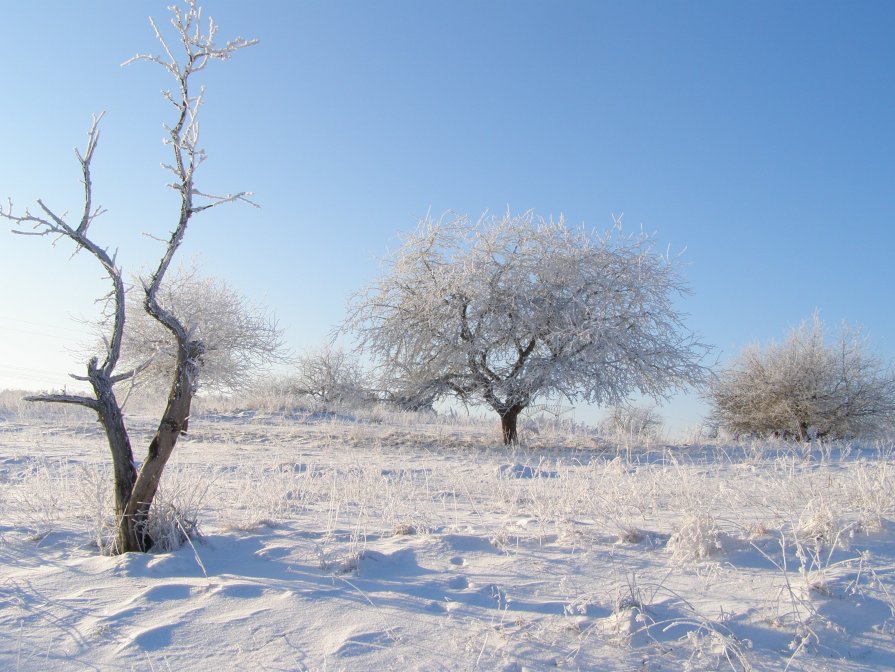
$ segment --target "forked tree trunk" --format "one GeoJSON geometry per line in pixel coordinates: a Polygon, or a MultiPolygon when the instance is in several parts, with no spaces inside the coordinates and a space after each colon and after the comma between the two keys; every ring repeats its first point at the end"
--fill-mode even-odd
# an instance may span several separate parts
{"type": "Polygon", "coordinates": [[[139,472],[135,468],[132,449],[122,413],[115,397],[110,379],[99,370],[93,369],[90,376],[98,404],[93,406],[105,431],[112,456],[114,469],[115,510],[117,521],[116,537],[112,551],[118,553],[149,551],[154,542],[147,530],[150,509],[165,466],[172,453],[180,434],[186,431],[199,373],[198,362],[205,349],[200,341],[192,341],[180,348],[175,376],[164,414],[139,472]]]}
{"type": "Polygon", "coordinates": [[[501,415],[502,437],[505,445],[518,444],[517,420],[519,415],[525,406],[515,405],[504,411],[501,415]]]}

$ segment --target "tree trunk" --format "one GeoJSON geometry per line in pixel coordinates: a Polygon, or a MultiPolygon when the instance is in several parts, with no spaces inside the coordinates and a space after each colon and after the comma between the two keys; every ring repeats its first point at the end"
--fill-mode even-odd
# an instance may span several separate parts
{"type": "Polygon", "coordinates": [[[111,413],[103,413],[100,418],[105,430],[113,460],[114,476],[115,511],[117,523],[116,541],[112,550],[117,553],[134,550],[135,538],[132,532],[132,526],[128,520],[127,509],[137,477],[131,446],[120,409],[116,406],[111,413]]]}
{"type": "Polygon", "coordinates": [[[132,448],[121,410],[113,391],[113,383],[105,371],[97,367],[95,359],[90,362],[88,369],[88,377],[94,390],[97,404],[94,408],[103,427],[113,460],[115,513],[117,521],[117,533],[113,548],[113,552],[123,552],[131,547],[134,541],[131,535],[126,513],[137,474],[134,462],[132,448]]]}
{"type": "Polygon", "coordinates": [[[517,422],[518,416],[525,407],[521,405],[514,405],[501,414],[502,434],[504,445],[518,444],[517,422]]]}
{"type": "Polygon", "coordinates": [[[191,404],[196,388],[199,373],[198,360],[204,352],[203,343],[192,341],[180,348],[175,377],[164,413],[156,433],[151,442],[145,459],[136,478],[124,517],[124,523],[127,527],[127,544],[123,551],[148,552],[154,542],[146,529],[152,502],[157,491],[164,468],[173,451],[180,434],[186,432],[190,413],[191,404]]]}

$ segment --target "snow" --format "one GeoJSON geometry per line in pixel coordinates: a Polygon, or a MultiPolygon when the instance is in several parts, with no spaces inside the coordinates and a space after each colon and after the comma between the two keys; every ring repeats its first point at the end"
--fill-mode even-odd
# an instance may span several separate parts
{"type": "MultiPolygon", "coordinates": [[[[527,442],[514,451],[500,446],[497,425],[384,415],[373,422],[339,415],[204,414],[197,415],[168,467],[160,496],[198,520],[202,535],[175,551],[108,557],[99,554],[93,540],[108,506],[109,477],[104,438],[87,415],[0,418],[0,670],[60,670],[676,670],[727,669],[880,670],[895,667],[895,472],[893,444],[791,446],[779,443],[667,446],[656,441],[615,445],[584,430],[522,426],[527,442]]],[[[135,447],[144,445],[150,421],[132,420],[135,447]]]]}

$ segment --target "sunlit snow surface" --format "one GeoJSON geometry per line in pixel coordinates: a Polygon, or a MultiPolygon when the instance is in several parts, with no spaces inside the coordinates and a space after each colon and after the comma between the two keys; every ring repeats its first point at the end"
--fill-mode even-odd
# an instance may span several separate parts
{"type": "MultiPolygon", "coordinates": [[[[773,442],[679,446],[601,439],[584,430],[525,425],[523,446],[512,451],[497,445],[497,423],[467,423],[388,414],[361,419],[323,414],[202,413],[194,417],[169,466],[161,497],[198,518],[202,536],[176,551],[109,557],[98,554],[94,540],[110,488],[105,440],[87,414],[5,415],[0,429],[0,670],[656,670],[707,669],[878,670],[895,667],[895,451],[890,444],[790,446],[773,442]]],[[[152,424],[139,417],[132,427],[138,456],[152,424]]]]}

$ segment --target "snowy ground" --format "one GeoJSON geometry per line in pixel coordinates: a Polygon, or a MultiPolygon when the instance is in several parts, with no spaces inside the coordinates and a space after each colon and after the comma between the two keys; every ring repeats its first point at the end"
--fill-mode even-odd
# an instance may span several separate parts
{"type": "MultiPolygon", "coordinates": [[[[65,417],[0,416],[0,670],[650,670],[711,669],[878,670],[895,668],[895,451],[892,444],[805,447],[768,444],[669,446],[610,445],[582,431],[527,430],[528,444],[513,452],[495,445],[496,424],[464,424],[385,415],[376,422],[314,415],[201,414],[172,459],[161,498],[199,521],[202,537],[176,551],[106,557],[94,545],[108,512],[109,476],[104,439],[88,415],[73,412],[65,417]]],[[[134,421],[138,455],[150,423],[134,421]]]]}

